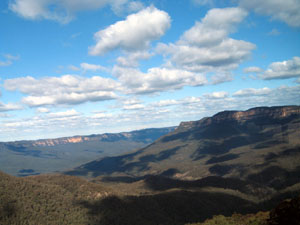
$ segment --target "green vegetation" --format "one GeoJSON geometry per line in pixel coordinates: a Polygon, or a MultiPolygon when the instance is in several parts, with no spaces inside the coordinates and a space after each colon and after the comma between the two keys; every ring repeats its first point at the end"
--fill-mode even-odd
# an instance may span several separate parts
{"type": "Polygon", "coordinates": [[[89,183],[78,178],[58,175],[53,176],[33,177],[28,179],[24,178],[17,178],[1,173],[0,176],[0,225],[9,224],[87,224],[90,220],[87,209],[78,204],[74,203],[83,199],[95,199],[107,195],[107,192],[99,185],[89,183]]]}
{"type": "MultiPolygon", "coordinates": [[[[147,225],[255,225],[299,225],[300,205],[300,198],[283,202],[273,209],[282,200],[300,195],[300,149],[299,134],[300,120],[299,115],[282,113],[280,108],[257,109],[257,115],[246,111],[245,118],[233,119],[233,112],[223,112],[211,118],[206,118],[200,121],[185,123],[173,132],[161,138],[154,143],[142,149],[121,155],[106,157],[90,162],[68,172],[64,175],[58,174],[40,175],[18,178],[0,172],[0,225],[35,224],[147,225]],[[88,178],[88,180],[68,175],[76,175],[88,178]]],[[[21,172],[34,174],[33,170],[24,168],[21,172]]],[[[286,109],[294,111],[293,106],[286,109]]]]}
{"type": "Polygon", "coordinates": [[[209,219],[202,223],[198,223],[188,224],[186,225],[268,225],[269,213],[270,212],[260,212],[256,214],[250,214],[244,215],[238,214],[234,214],[230,217],[226,217],[222,215],[215,216],[211,219],[209,219]]]}
{"type": "MultiPolygon", "coordinates": [[[[237,190],[231,189],[249,185],[237,180],[234,185],[233,180],[221,181],[214,184],[215,178],[190,183],[179,181],[174,182],[160,178],[150,177],[130,183],[122,183],[100,182],[96,180],[90,181],[75,177],[55,174],[51,175],[42,175],[20,178],[0,173],[0,225],[32,224],[75,224],[128,225],[172,225],[199,224],[208,225],[212,224],[229,225],[267,225],[266,221],[269,217],[269,212],[262,212],[255,214],[248,214],[268,209],[277,204],[280,198],[272,199],[264,202],[260,202],[248,193],[246,189],[237,190]],[[213,187],[218,186],[221,182],[230,184],[227,188],[213,187]]],[[[271,213],[274,222],[283,216],[279,210],[271,213]]],[[[293,210],[282,210],[293,212],[293,210]]]]}

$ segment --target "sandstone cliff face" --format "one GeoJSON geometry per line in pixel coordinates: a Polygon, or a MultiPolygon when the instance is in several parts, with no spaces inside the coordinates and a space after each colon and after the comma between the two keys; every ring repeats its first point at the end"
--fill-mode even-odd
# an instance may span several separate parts
{"type": "Polygon", "coordinates": [[[202,120],[196,121],[182,122],[178,128],[179,129],[189,129],[194,127],[207,126],[214,123],[216,124],[221,123],[225,121],[230,122],[234,121],[240,123],[251,120],[256,119],[261,119],[265,118],[272,119],[282,119],[287,118],[294,115],[300,115],[300,106],[284,106],[282,107],[260,107],[254,108],[244,111],[225,111],[218,113],[211,117],[203,118],[202,120]]]}
{"type": "Polygon", "coordinates": [[[34,141],[32,142],[32,146],[53,146],[63,144],[74,143],[78,143],[91,140],[89,139],[91,138],[79,136],[77,137],[71,137],[63,138],[53,139],[49,139],[34,141]]]}
{"type": "Polygon", "coordinates": [[[151,143],[159,137],[169,132],[174,130],[174,127],[170,127],[168,128],[152,128],[140,130],[129,132],[113,133],[97,134],[85,136],[80,136],[66,137],[51,139],[44,139],[33,141],[26,141],[6,142],[9,144],[14,146],[23,147],[47,147],[61,145],[70,144],[74,144],[88,142],[109,142],[122,141],[120,140],[127,141],[142,142],[147,143],[151,143]]]}

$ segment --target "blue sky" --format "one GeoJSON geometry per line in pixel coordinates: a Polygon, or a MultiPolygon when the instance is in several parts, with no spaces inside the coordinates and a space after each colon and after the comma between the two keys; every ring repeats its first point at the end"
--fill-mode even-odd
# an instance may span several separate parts
{"type": "Polygon", "coordinates": [[[0,141],[48,138],[98,133],[127,131],[151,127],[161,127],[177,125],[182,121],[197,120],[223,110],[245,110],[252,107],[283,105],[300,105],[300,2],[296,0],[267,0],[262,2],[257,0],[190,0],[182,1],[152,0],[142,1],[120,0],[60,0],[5,0],[0,3],[0,141]]]}

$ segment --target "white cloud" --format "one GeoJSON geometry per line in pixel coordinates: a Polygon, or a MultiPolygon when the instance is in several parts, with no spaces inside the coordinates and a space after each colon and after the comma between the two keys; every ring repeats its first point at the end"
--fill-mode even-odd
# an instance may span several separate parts
{"type": "Polygon", "coordinates": [[[19,55],[5,54],[4,53],[4,57],[9,60],[16,61],[14,60],[19,60],[20,58],[20,56],[19,55]]]}
{"type": "Polygon", "coordinates": [[[292,59],[280,62],[275,62],[269,65],[268,69],[262,73],[261,78],[266,80],[277,79],[284,79],[296,77],[300,77],[300,57],[293,57],[292,59]]]}
{"type": "Polygon", "coordinates": [[[46,116],[52,118],[67,117],[72,117],[80,115],[81,114],[76,111],[76,110],[73,109],[69,110],[61,112],[50,113],[46,116]]]}
{"type": "Polygon", "coordinates": [[[233,96],[240,97],[251,97],[263,95],[267,95],[271,93],[271,89],[266,87],[259,89],[251,88],[243,89],[238,91],[233,94],[233,96]]]}
{"type": "Polygon", "coordinates": [[[255,45],[245,41],[229,38],[228,35],[234,31],[236,27],[247,15],[245,11],[239,8],[225,8],[223,9],[213,9],[209,11],[203,19],[188,30],[181,36],[179,41],[175,44],[171,44],[167,45],[163,44],[158,45],[157,50],[160,53],[166,56],[170,55],[170,65],[186,70],[200,72],[223,72],[237,68],[239,64],[248,58],[255,47],[255,45]]]}
{"type": "Polygon", "coordinates": [[[12,64],[12,62],[8,60],[6,61],[0,61],[0,67],[3,66],[8,66],[12,64]]]}
{"type": "Polygon", "coordinates": [[[196,5],[201,5],[199,6],[208,5],[213,5],[213,0],[191,0],[193,4],[194,3],[196,5]]]}
{"type": "Polygon", "coordinates": [[[10,114],[4,113],[0,113],[0,118],[10,118],[12,116],[10,114]]]}
{"type": "Polygon", "coordinates": [[[10,103],[5,104],[1,102],[0,103],[0,112],[12,111],[17,110],[21,110],[22,108],[21,106],[16,104],[10,103]]]}
{"type": "Polygon", "coordinates": [[[138,51],[134,52],[126,52],[128,53],[124,56],[121,56],[117,58],[117,64],[123,67],[138,67],[139,63],[139,60],[145,60],[150,58],[150,57],[154,55],[152,54],[147,51],[138,51]]]}
{"type": "Polygon", "coordinates": [[[8,90],[13,91],[17,90],[29,96],[24,97],[22,102],[30,106],[57,105],[63,105],[78,104],[90,101],[103,101],[117,98],[115,91],[120,89],[119,83],[111,79],[96,76],[89,78],[71,75],[65,75],[61,77],[46,77],[38,80],[32,77],[24,77],[5,80],[4,87],[8,90]]]}
{"type": "Polygon", "coordinates": [[[148,69],[147,73],[144,73],[136,69],[131,68],[127,68],[115,66],[113,73],[116,76],[126,89],[127,94],[147,94],[160,92],[165,91],[180,89],[185,86],[199,86],[203,85],[207,83],[206,78],[202,74],[198,74],[182,70],[174,69],[158,68],[154,68],[148,69]]]}
{"type": "Polygon", "coordinates": [[[47,108],[43,107],[40,107],[35,110],[39,113],[47,113],[51,111],[47,108]]]}
{"type": "Polygon", "coordinates": [[[123,108],[125,110],[137,110],[145,108],[144,107],[144,105],[142,104],[134,104],[132,105],[124,105],[123,108]]]}
{"type": "Polygon", "coordinates": [[[150,42],[157,39],[163,35],[170,26],[171,19],[167,13],[163,11],[159,10],[152,6],[133,14],[126,17],[126,20],[120,21],[114,24],[103,30],[98,31],[94,36],[96,41],[96,45],[89,48],[89,54],[94,55],[101,55],[112,50],[119,48],[126,50],[139,50],[144,49],[149,46],[150,42]]]}
{"type": "Polygon", "coordinates": [[[291,105],[300,105],[300,86],[287,86],[271,89],[266,94],[256,95],[251,94],[242,96],[226,96],[221,90],[219,94],[213,93],[208,93],[201,96],[190,96],[179,99],[166,99],[144,103],[137,99],[125,99],[124,104],[126,101],[128,106],[142,103],[143,107],[134,106],[131,110],[125,109],[123,104],[119,104],[119,108],[112,111],[101,111],[95,112],[91,115],[86,115],[70,109],[63,112],[59,112],[54,116],[48,116],[48,114],[43,114],[30,118],[7,118],[1,122],[0,131],[1,139],[15,137],[17,133],[24,137],[48,138],[51,136],[70,136],[72,135],[111,132],[119,132],[127,130],[139,129],[153,127],[162,127],[178,125],[182,121],[198,120],[206,116],[211,116],[216,113],[225,110],[245,110],[249,108],[260,106],[291,105]],[[204,95],[215,96],[218,98],[208,98],[204,95]]]}
{"type": "Polygon", "coordinates": [[[68,68],[69,69],[73,71],[78,71],[81,69],[73,65],[69,65],[68,68]]]}
{"type": "Polygon", "coordinates": [[[200,47],[207,46],[215,45],[221,43],[226,37],[227,39],[228,34],[233,32],[238,24],[247,16],[247,12],[239,8],[230,8],[220,9],[216,8],[208,11],[205,17],[200,22],[196,22],[194,26],[188,30],[182,35],[180,39],[179,44],[187,44],[200,47]]]}
{"type": "Polygon", "coordinates": [[[132,12],[134,12],[142,10],[144,7],[143,3],[139,1],[133,1],[129,3],[128,6],[128,10],[132,12]]]}
{"type": "Polygon", "coordinates": [[[211,83],[215,85],[218,84],[228,82],[233,80],[233,75],[230,73],[222,72],[224,73],[218,73],[212,76],[211,77],[211,83]]]}
{"type": "MultiPolygon", "coordinates": [[[[123,98],[118,99],[118,100],[115,105],[111,106],[111,108],[116,109],[120,109],[120,108],[124,110],[139,110],[144,108],[144,105],[141,100],[135,97],[131,97],[121,99],[123,98]]],[[[100,113],[102,113],[101,111],[100,113]]]]}
{"type": "Polygon", "coordinates": [[[273,19],[282,21],[288,24],[289,26],[298,27],[300,26],[300,4],[299,0],[284,0],[286,1],[278,0],[263,0],[265,1],[257,0],[240,0],[240,6],[246,9],[253,10],[257,13],[264,15],[272,16],[270,17],[273,19]]]}
{"type": "Polygon", "coordinates": [[[84,71],[88,71],[89,70],[93,71],[97,71],[101,70],[104,71],[106,70],[106,68],[100,65],[91,64],[85,63],[81,63],[80,66],[84,71]]]}
{"type": "Polygon", "coordinates": [[[246,73],[258,73],[263,72],[263,69],[262,69],[258,67],[248,67],[244,69],[243,72],[246,73]]]}
{"type": "Polygon", "coordinates": [[[15,56],[10,54],[4,54],[5,61],[0,61],[0,67],[3,66],[8,66],[12,65],[13,61],[19,60],[20,58],[20,56],[18,55],[15,56]]]}
{"type": "Polygon", "coordinates": [[[203,96],[208,99],[222,99],[228,97],[229,93],[228,95],[228,92],[222,91],[218,92],[216,92],[204,94],[203,96]]]}
{"type": "Polygon", "coordinates": [[[86,1],[78,0],[59,0],[61,1],[53,0],[12,0],[9,4],[9,8],[18,15],[27,19],[35,20],[40,19],[45,19],[57,21],[64,24],[69,22],[74,18],[76,13],[81,11],[94,10],[102,8],[108,5],[110,5],[112,9],[115,13],[119,13],[123,11],[125,7],[126,11],[134,11],[142,8],[142,4],[137,1],[121,0],[84,0],[86,1]]]}
{"type": "Polygon", "coordinates": [[[157,102],[151,104],[151,106],[156,107],[165,107],[172,106],[180,104],[181,103],[177,100],[171,99],[167,99],[165,100],[161,100],[157,102]]]}

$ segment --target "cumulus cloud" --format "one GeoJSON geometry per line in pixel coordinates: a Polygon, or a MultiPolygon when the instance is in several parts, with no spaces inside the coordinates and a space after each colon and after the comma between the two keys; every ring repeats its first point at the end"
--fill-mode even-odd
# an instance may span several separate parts
{"type": "Polygon", "coordinates": [[[233,76],[232,74],[227,72],[228,73],[226,73],[222,72],[224,73],[218,73],[212,76],[211,77],[211,83],[215,85],[222,83],[228,82],[233,80],[233,76]]]}
{"type": "Polygon", "coordinates": [[[88,70],[93,71],[100,71],[98,70],[102,71],[100,70],[105,71],[106,69],[106,68],[100,65],[91,64],[85,63],[81,63],[80,66],[84,71],[90,71],[88,70]]]}
{"type": "Polygon", "coordinates": [[[286,1],[278,0],[266,0],[262,1],[258,0],[240,0],[240,6],[244,8],[249,10],[253,10],[257,13],[261,14],[262,15],[266,15],[271,16],[272,19],[282,21],[293,27],[299,27],[300,25],[300,2],[297,0],[284,0],[286,1]]]}
{"type": "Polygon", "coordinates": [[[211,99],[222,99],[228,97],[229,94],[227,93],[229,92],[222,91],[218,92],[209,93],[202,95],[206,98],[211,99]]]}
{"type": "Polygon", "coordinates": [[[196,5],[201,5],[199,6],[208,5],[213,5],[213,0],[191,0],[193,4],[194,3],[196,5]]]}
{"type": "Polygon", "coordinates": [[[137,51],[135,52],[126,52],[128,53],[124,56],[121,56],[117,58],[117,62],[119,66],[126,67],[138,67],[140,59],[141,60],[145,60],[150,58],[154,54],[147,52],[149,51],[137,51]]]}
{"type": "Polygon", "coordinates": [[[116,108],[120,108],[121,105],[122,109],[127,110],[139,110],[144,108],[144,104],[142,104],[142,101],[136,98],[127,98],[129,99],[124,99],[120,100],[118,104],[114,107],[116,108]]]}
{"type": "Polygon", "coordinates": [[[78,71],[81,69],[73,65],[69,65],[68,68],[69,69],[73,71],[78,71]]]}
{"type": "Polygon", "coordinates": [[[263,79],[267,80],[276,79],[284,79],[296,77],[300,77],[300,57],[293,57],[292,59],[280,62],[275,62],[269,65],[268,69],[263,72],[260,77],[263,79]]]}
{"type": "Polygon", "coordinates": [[[258,73],[263,72],[263,69],[262,69],[258,67],[248,67],[244,69],[243,72],[246,73],[258,73]]]}
{"type": "MultiPolygon", "coordinates": [[[[65,111],[59,112],[51,116],[47,114],[43,114],[30,118],[15,119],[11,118],[2,121],[0,128],[0,134],[2,138],[9,138],[12,134],[16,135],[16,133],[21,132],[23,138],[27,136],[40,138],[52,135],[56,137],[58,136],[75,135],[79,132],[88,134],[98,132],[120,132],[126,130],[138,129],[150,127],[161,127],[178,125],[181,121],[198,120],[206,116],[211,116],[216,113],[225,110],[245,110],[252,107],[263,106],[285,105],[300,104],[300,85],[296,86],[286,86],[270,89],[267,93],[259,95],[250,94],[241,96],[230,96],[225,93],[217,92],[207,93],[201,96],[189,96],[177,99],[162,99],[162,100],[143,103],[138,99],[124,99],[123,104],[119,104],[119,108],[116,108],[112,111],[99,111],[86,115],[71,109],[65,111]],[[124,104],[130,107],[124,109],[124,104]],[[207,96],[216,96],[208,99],[207,96]],[[142,103],[143,107],[137,105],[142,103]]],[[[256,89],[254,92],[258,93],[260,89],[256,89]]],[[[243,88],[240,92],[245,92],[243,88]]]]}
{"type": "Polygon", "coordinates": [[[1,102],[0,103],[0,112],[12,111],[17,110],[21,110],[22,108],[21,106],[16,104],[10,103],[5,104],[1,102]]]}
{"type": "Polygon", "coordinates": [[[22,102],[30,106],[59,105],[65,105],[78,104],[90,101],[103,101],[117,98],[116,92],[121,86],[114,80],[97,76],[87,78],[71,75],[65,75],[61,77],[47,77],[40,79],[36,79],[30,76],[5,80],[4,87],[8,90],[13,91],[17,90],[29,96],[22,98],[22,102]]]}
{"type": "Polygon", "coordinates": [[[233,94],[233,96],[239,97],[252,96],[250,97],[255,96],[266,95],[271,93],[271,89],[266,87],[259,89],[251,88],[243,89],[238,91],[233,94]]]}
{"type": "Polygon", "coordinates": [[[113,71],[113,74],[118,77],[119,81],[126,87],[126,92],[129,94],[147,94],[165,91],[180,89],[185,86],[199,86],[203,85],[207,83],[205,76],[191,72],[182,70],[175,69],[159,68],[151,68],[145,73],[133,68],[128,68],[120,67],[116,66],[113,71]]]}
{"type": "Polygon", "coordinates": [[[35,110],[39,113],[47,113],[51,111],[47,108],[43,107],[40,107],[35,110]]]}
{"type": "Polygon", "coordinates": [[[124,7],[128,11],[135,11],[140,9],[144,6],[139,1],[119,0],[84,0],[86,1],[78,0],[59,0],[61,1],[53,0],[12,0],[9,4],[9,8],[18,15],[27,19],[35,20],[38,19],[45,19],[57,21],[61,23],[69,23],[75,16],[76,12],[83,11],[91,10],[95,10],[110,5],[112,9],[115,13],[119,13],[123,11],[124,7]]]}
{"type": "Polygon", "coordinates": [[[221,43],[224,38],[227,38],[228,34],[233,32],[238,24],[247,16],[247,12],[239,8],[230,8],[220,9],[216,8],[208,11],[205,17],[200,22],[196,22],[194,26],[185,32],[181,37],[179,43],[183,43],[183,44],[187,43],[191,45],[200,46],[206,46],[215,45],[221,43]]]}
{"type": "Polygon", "coordinates": [[[142,10],[144,7],[143,3],[139,1],[131,1],[133,2],[129,2],[128,6],[128,10],[132,12],[134,12],[142,10]]]}
{"type": "Polygon", "coordinates": [[[225,8],[223,9],[211,9],[200,22],[196,22],[196,24],[182,35],[177,43],[173,44],[162,44],[158,45],[157,50],[160,53],[166,56],[170,55],[170,64],[185,70],[200,72],[228,71],[237,68],[239,64],[248,58],[255,47],[255,45],[245,41],[232,39],[228,37],[229,34],[235,31],[237,25],[247,16],[247,12],[245,10],[238,8],[225,8]]]}
{"type": "Polygon", "coordinates": [[[52,118],[70,117],[77,116],[81,114],[79,113],[74,109],[69,110],[60,112],[56,112],[50,113],[47,115],[47,117],[52,118]]]}
{"type": "Polygon", "coordinates": [[[171,20],[169,16],[166,12],[159,10],[152,6],[137,12],[139,13],[132,14],[126,17],[126,19],[118,22],[110,26],[103,30],[98,31],[94,36],[96,41],[96,45],[89,48],[89,54],[94,55],[101,55],[110,51],[118,48],[130,51],[135,50],[140,50],[144,49],[149,46],[150,42],[157,39],[165,34],[166,30],[170,27],[171,20]]]}

